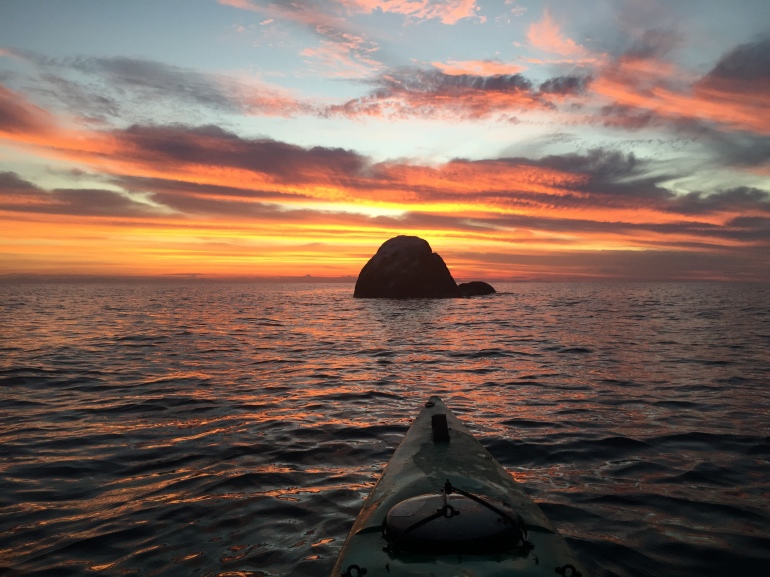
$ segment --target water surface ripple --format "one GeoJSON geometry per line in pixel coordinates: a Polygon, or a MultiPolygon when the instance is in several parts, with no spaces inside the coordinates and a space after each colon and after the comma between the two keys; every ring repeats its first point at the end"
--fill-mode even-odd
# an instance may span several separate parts
{"type": "Polygon", "coordinates": [[[426,396],[439,393],[483,443],[537,501],[596,577],[765,575],[770,564],[770,288],[757,284],[508,284],[496,295],[475,299],[397,301],[352,299],[352,285],[160,283],[152,284],[0,284],[0,451],[0,575],[87,575],[326,576],[362,502],[426,396]]]}

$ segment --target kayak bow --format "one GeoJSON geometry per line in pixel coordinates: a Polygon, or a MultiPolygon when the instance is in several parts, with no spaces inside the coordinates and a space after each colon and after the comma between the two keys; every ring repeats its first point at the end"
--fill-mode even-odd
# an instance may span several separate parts
{"type": "Polygon", "coordinates": [[[432,396],[417,416],[366,500],[344,544],[331,577],[388,577],[429,576],[488,577],[535,576],[589,577],[579,562],[542,512],[517,484],[512,477],[471,434],[438,397],[432,396]]]}

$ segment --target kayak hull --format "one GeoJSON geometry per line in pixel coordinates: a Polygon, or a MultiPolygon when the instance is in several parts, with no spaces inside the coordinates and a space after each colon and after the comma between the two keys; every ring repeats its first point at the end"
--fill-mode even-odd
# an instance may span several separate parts
{"type": "Polygon", "coordinates": [[[547,576],[588,577],[578,560],[535,503],[528,497],[511,476],[472,435],[439,398],[434,396],[427,403],[410,427],[364,504],[344,544],[331,577],[443,577],[456,576],[460,577],[547,576]],[[513,547],[506,551],[477,553],[471,552],[437,554],[417,551],[390,551],[382,529],[388,512],[396,505],[417,495],[440,494],[447,481],[454,487],[492,502],[503,502],[518,514],[527,529],[527,546],[513,547]],[[449,439],[434,439],[434,415],[445,416],[449,439]]]}

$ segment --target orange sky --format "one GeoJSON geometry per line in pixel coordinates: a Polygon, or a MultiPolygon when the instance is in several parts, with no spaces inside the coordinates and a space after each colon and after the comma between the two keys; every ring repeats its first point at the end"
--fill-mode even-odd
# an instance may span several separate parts
{"type": "MultiPolygon", "coordinates": [[[[212,2],[207,10],[231,25],[234,38],[211,39],[212,60],[198,69],[160,47],[147,49],[157,56],[103,56],[85,39],[66,57],[52,55],[57,48],[18,34],[15,44],[0,47],[0,274],[267,276],[354,276],[384,240],[401,233],[428,239],[458,279],[565,279],[580,278],[770,280],[770,66],[770,39],[729,37],[714,39],[722,48],[699,60],[683,48],[698,45],[701,20],[675,34],[638,23],[619,46],[588,39],[590,26],[564,9],[508,9],[507,24],[490,28],[490,15],[472,0],[459,3],[335,2],[291,13],[275,2],[212,2]],[[438,53],[391,63],[382,53],[389,36],[450,32],[474,34],[488,27],[490,48],[507,29],[516,39],[500,57],[484,58],[461,42],[438,53]],[[244,33],[278,42],[273,56],[287,59],[273,70],[265,63],[255,73],[223,66],[229,50],[234,61],[269,49],[233,43],[244,33]],[[371,27],[388,13],[404,20],[402,26],[370,38],[371,27]],[[307,32],[305,44],[276,34],[291,30],[307,32]],[[292,72],[291,57],[305,64],[292,72]]],[[[631,26],[632,15],[619,15],[616,25],[631,26]]],[[[25,22],[20,4],[9,17],[25,22]]]]}

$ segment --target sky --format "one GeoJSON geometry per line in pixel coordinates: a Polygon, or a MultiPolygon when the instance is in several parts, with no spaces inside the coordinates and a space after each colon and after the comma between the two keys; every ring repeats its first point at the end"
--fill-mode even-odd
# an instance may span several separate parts
{"type": "Polygon", "coordinates": [[[0,5],[0,275],[97,275],[219,278],[291,276],[354,277],[383,241],[400,234],[421,236],[442,256],[457,280],[723,280],[770,281],[770,2],[766,0],[603,0],[182,0],[111,2],[100,0],[4,0],[0,5]]]}

